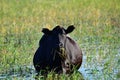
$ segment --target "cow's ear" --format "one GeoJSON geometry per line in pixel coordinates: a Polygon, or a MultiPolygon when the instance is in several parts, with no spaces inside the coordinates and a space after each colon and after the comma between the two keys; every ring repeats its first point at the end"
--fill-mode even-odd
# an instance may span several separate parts
{"type": "Polygon", "coordinates": [[[50,34],[51,32],[49,29],[45,28],[43,28],[42,31],[44,34],[50,34]]]}
{"type": "Polygon", "coordinates": [[[65,30],[66,34],[70,33],[76,28],[72,25],[69,25],[71,26],[67,26],[69,27],[65,30]]]}

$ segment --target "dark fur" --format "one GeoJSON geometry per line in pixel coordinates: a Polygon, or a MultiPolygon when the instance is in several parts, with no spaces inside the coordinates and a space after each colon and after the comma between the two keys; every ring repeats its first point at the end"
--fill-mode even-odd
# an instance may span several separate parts
{"type": "Polygon", "coordinates": [[[49,71],[53,70],[58,73],[60,72],[69,73],[73,71],[73,67],[74,68],[78,69],[81,65],[82,61],[82,52],[77,44],[74,40],[67,36],[67,34],[71,33],[75,28],[72,24],[71,26],[70,26],[66,29],[62,28],[64,27],[57,26],[52,30],[46,29],[48,28],[43,28],[42,32],[44,33],[44,34],[41,39],[39,43],[39,46],[36,52],[35,53],[33,60],[33,63],[36,70],[38,72],[43,71],[41,70],[49,71]],[[60,49],[64,49],[62,50],[66,53],[64,53],[64,58],[61,58],[60,54],[62,54],[62,51],[61,53],[60,49]]]}

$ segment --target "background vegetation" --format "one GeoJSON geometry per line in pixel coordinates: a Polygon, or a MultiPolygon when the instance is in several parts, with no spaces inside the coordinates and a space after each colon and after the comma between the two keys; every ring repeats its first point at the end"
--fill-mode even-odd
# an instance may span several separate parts
{"type": "MultiPolygon", "coordinates": [[[[35,74],[32,62],[33,56],[38,46],[38,43],[42,35],[41,30],[44,27],[51,29],[57,25],[59,25],[65,27],[65,28],[70,25],[73,24],[76,28],[74,32],[70,34],[71,37],[77,41],[83,51],[83,52],[84,57],[82,66],[80,69],[81,74],[82,72],[82,77],[86,80],[116,80],[120,78],[120,0],[0,0],[0,79],[34,79],[35,75],[35,74]]],[[[71,77],[68,77],[64,75],[53,75],[51,72],[46,79],[51,80],[56,79],[56,77],[65,80],[65,79],[70,80],[70,78],[75,79],[73,80],[78,80],[81,78],[79,74],[78,73],[74,73],[71,77]]]]}

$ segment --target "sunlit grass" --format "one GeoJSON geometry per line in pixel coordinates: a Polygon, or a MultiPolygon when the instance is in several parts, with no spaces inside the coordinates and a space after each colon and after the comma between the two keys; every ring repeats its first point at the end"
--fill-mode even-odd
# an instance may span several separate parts
{"type": "MultiPolygon", "coordinates": [[[[32,65],[32,61],[34,53],[38,46],[39,39],[41,38],[42,34],[41,29],[44,27],[51,29],[57,25],[64,26],[65,28],[70,25],[73,24],[76,28],[74,32],[70,34],[71,37],[76,40],[78,44],[79,44],[83,51],[85,56],[87,57],[86,64],[83,64],[85,68],[89,68],[94,77],[96,76],[95,80],[96,79],[104,79],[115,78],[113,79],[119,78],[118,76],[120,72],[120,64],[119,66],[120,58],[119,60],[120,54],[120,1],[118,0],[82,0],[84,1],[78,0],[70,0],[72,1],[64,0],[52,0],[54,1],[44,0],[46,1],[39,0],[33,1],[35,0],[29,0],[31,1],[26,0],[22,1],[23,0],[1,0],[0,3],[0,74],[9,74],[11,68],[11,66],[13,70],[15,66],[20,66],[14,71],[19,72],[21,67],[25,65],[32,65]],[[99,72],[98,67],[102,67],[103,69],[102,73],[100,75],[99,72]]],[[[56,76],[60,77],[60,79],[70,79],[70,77],[66,77],[65,75],[58,76],[56,73],[55,77],[56,76]]],[[[51,72],[48,76],[49,80],[51,80],[53,75],[51,72]]],[[[77,74],[73,74],[73,79],[75,78],[78,80],[79,78],[80,77],[76,78],[77,74]]],[[[90,79],[89,75],[87,78],[90,79]]]]}

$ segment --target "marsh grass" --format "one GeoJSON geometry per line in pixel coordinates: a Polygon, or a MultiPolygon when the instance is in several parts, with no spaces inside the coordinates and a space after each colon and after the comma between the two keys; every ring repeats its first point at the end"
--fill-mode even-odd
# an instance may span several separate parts
{"type": "MultiPolygon", "coordinates": [[[[25,74],[22,76],[11,76],[11,75],[5,78],[8,79],[15,79],[34,78],[34,70],[29,70],[33,72],[31,75],[33,77],[25,77],[27,76],[25,75],[30,73],[27,68],[23,66],[27,66],[32,65],[32,61],[34,53],[38,46],[38,43],[42,35],[41,30],[44,27],[51,29],[57,25],[60,25],[66,27],[72,24],[76,27],[75,31],[69,35],[73,38],[73,39],[77,41],[83,51],[83,54],[86,58],[85,63],[83,63],[81,69],[83,69],[83,77],[86,79],[91,80],[95,79],[99,80],[103,79],[104,80],[111,80],[120,78],[119,76],[120,70],[120,64],[119,66],[120,61],[119,56],[120,58],[120,1],[118,0],[81,0],[70,0],[72,1],[64,0],[44,0],[46,1],[39,0],[33,1],[35,0],[1,0],[0,3],[0,74],[5,76],[9,74],[25,74]],[[23,72],[26,71],[26,73],[23,72]]],[[[71,77],[69,77],[63,74],[64,75],[59,75],[55,74],[53,77],[53,73],[49,73],[47,79],[49,80],[53,80],[53,78],[55,78],[59,77],[59,78],[64,80],[65,79],[69,80],[70,78],[75,80],[79,80],[78,74],[74,73],[71,77]]],[[[2,77],[1,75],[0,78],[2,77]]]]}

